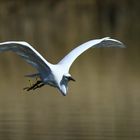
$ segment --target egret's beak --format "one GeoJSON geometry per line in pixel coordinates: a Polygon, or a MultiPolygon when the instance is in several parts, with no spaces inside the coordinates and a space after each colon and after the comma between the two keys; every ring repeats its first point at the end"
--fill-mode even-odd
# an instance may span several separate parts
{"type": "Polygon", "coordinates": [[[70,77],[69,78],[70,81],[74,81],[75,83],[76,80],[74,78],[70,77]]]}

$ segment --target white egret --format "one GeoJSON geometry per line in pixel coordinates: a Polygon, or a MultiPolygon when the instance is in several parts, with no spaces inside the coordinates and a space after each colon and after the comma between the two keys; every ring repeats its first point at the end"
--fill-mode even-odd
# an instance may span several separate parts
{"type": "Polygon", "coordinates": [[[75,81],[71,76],[69,72],[69,70],[72,64],[77,57],[85,51],[90,48],[110,47],[115,47],[124,48],[125,46],[120,41],[113,39],[112,39],[108,37],[104,37],[106,38],[91,40],[81,45],[74,49],[68,54],[59,62],[56,64],[52,64],[50,63],[39,54],[31,45],[26,42],[22,41],[11,41],[0,43],[0,52],[10,51],[14,52],[20,56],[30,64],[37,69],[37,73],[29,75],[27,75],[25,76],[32,77],[39,77],[40,81],[39,79],[36,83],[29,87],[25,88],[27,91],[32,90],[34,90],[41,87],[45,85],[50,85],[59,89],[62,94],[65,95],[67,94],[68,86],[68,82],[71,81],[75,81]]]}

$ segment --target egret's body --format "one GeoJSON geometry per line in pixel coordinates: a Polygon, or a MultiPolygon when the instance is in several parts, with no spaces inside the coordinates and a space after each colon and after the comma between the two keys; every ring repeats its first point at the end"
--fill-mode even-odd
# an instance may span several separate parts
{"type": "Polygon", "coordinates": [[[31,45],[26,42],[15,41],[11,41],[2,43],[0,43],[0,52],[8,51],[12,51],[16,53],[24,59],[30,64],[37,69],[38,73],[37,73],[25,76],[32,77],[38,77],[41,79],[40,80],[36,82],[33,86],[25,88],[28,90],[26,91],[37,89],[35,88],[39,88],[45,85],[50,85],[59,89],[63,95],[67,95],[68,83],[70,80],[75,81],[71,76],[69,73],[69,70],[72,64],[77,57],[81,54],[88,49],[92,47],[94,48],[107,47],[118,47],[123,48],[124,46],[120,41],[113,39],[111,39],[108,37],[105,38],[99,39],[89,41],[81,45],[74,49],[62,59],[59,63],[55,64],[55,65],[50,63],[39,54],[31,45]]]}

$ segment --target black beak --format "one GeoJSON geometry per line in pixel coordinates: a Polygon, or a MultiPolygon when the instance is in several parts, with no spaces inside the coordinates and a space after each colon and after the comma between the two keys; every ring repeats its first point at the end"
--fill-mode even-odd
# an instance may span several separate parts
{"type": "Polygon", "coordinates": [[[75,81],[73,82],[77,81],[73,78],[71,77],[67,78],[70,80],[68,81],[75,81]]]}

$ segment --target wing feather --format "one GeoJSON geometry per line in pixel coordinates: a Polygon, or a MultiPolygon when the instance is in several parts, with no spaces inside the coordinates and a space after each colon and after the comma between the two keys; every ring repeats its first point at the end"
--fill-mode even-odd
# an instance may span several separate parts
{"type": "Polygon", "coordinates": [[[77,57],[83,53],[85,51],[92,47],[93,48],[108,47],[117,47],[124,48],[125,46],[120,41],[113,39],[112,39],[108,37],[104,37],[106,38],[99,39],[91,40],[81,45],[74,49],[61,60],[58,64],[60,65],[64,65],[66,69],[67,73],[69,71],[70,67],[77,57]]]}
{"type": "Polygon", "coordinates": [[[12,41],[8,42],[0,43],[0,52],[10,51],[14,52],[20,56],[26,61],[34,67],[40,72],[49,72],[51,71],[50,66],[51,68],[51,64],[44,59],[31,45],[26,42],[16,41],[12,41]]]}

